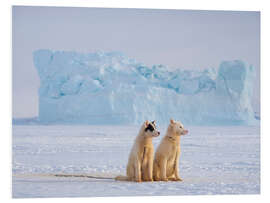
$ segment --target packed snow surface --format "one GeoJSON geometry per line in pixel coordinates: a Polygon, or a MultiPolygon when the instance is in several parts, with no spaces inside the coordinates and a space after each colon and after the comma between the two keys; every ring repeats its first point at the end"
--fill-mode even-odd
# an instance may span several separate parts
{"type": "Polygon", "coordinates": [[[239,60],[222,62],[218,69],[212,68],[201,71],[196,71],[177,69],[173,70],[163,65],[155,65],[149,67],[118,52],[101,52],[85,54],[67,51],[36,50],[33,55],[35,67],[37,68],[40,79],[39,100],[39,120],[44,123],[73,123],[96,124],[138,124],[147,119],[154,119],[165,124],[171,117],[186,124],[195,125],[220,125],[255,124],[255,119],[251,102],[254,73],[253,67],[239,60]]]}
{"type": "MultiPolygon", "coordinates": [[[[181,138],[180,175],[182,182],[145,182],[141,183],[116,181],[112,179],[97,179],[82,177],[54,177],[55,174],[87,175],[112,178],[118,175],[124,175],[129,153],[135,138],[138,132],[139,126],[81,126],[77,125],[69,126],[63,126],[13,125],[13,159],[12,168],[13,172],[12,189],[13,198],[50,197],[88,197],[99,196],[176,195],[198,195],[221,194],[260,194],[260,130],[258,126],[198,127],[185,126],[189,130],[189,134],[181,138]]],[[[153,140],[155,149],[164,135],[166,128],[160,128],[161,136],[153,140]]]]}

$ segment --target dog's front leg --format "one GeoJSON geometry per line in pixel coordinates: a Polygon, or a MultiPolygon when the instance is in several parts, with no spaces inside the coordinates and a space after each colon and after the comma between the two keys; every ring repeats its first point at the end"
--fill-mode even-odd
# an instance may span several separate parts
{"type": "Polygon", "coordinates": [[[178,149],[176,155],[175,160],[176,158],[174,166],[174,173],[175,177],[174,181],[182,181],[182,180],[179,176],[179,161],[180,153],[180,149],[178,149]]]}
{"type": "Polygon", "coordinates": [[[149,149],[148,154],[148,165],[147,169],[148,173],[148,181],[153,181],[153,165],[154,153],[152,149],[149,149]]]}
{"type": "Polygon", "coordinates": [[[135,163],[135,181],[137,182],[141,182],[141,164],[139,160],[137,159],[135,163]]]}
{"type": "Polygon", "coordinates": [[[164,181],[168,181],[167,174],[166,175],[167,171],[167,159],[166,159],[163,157],[160,162],[160,170],[161,180],[164,181]]]}
{"type": "Polygon", "coordinates": [[[142,181],[151,181],[152,177],[151,179],[152,176],[150,176],[149,171],[149,164],[150,158],[149,160],[150,156],[150,149],[148,147],[144,147],[143,152],[142,165],[141,169],[142,167],[142,172],[141,177],[142,175],[142,181]]]}

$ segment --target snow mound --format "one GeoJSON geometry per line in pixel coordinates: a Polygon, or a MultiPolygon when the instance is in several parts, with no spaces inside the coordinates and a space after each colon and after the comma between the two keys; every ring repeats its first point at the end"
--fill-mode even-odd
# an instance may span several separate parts
{"type": "Polygon", "coordinates": [[[139,124],[148,119],[155,119],[161,124],[166,124],[171,117],[186,124],[201,125],[253,124],[255,122],[254,113],[251,103],[254,73],[252,66],[246,66],[244,62],[238,60],[222,62],[218,70],[213,68],[202,71],[194,71],[177,69],[173,71],[162,65],[147,66],[118,52],[101,52],[84,54],[68,51],[37,50],[33,53],[34,63],[40,78],[39,101],[39,121],[46,123],[67,123],[90,124],[139,124]]]}

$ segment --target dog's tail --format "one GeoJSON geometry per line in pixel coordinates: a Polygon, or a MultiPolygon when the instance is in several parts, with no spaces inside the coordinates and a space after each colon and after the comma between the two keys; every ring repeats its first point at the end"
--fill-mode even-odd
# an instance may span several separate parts
{"type": "Polygon", "coordinates": [[[129,181],[130,180],[129,177],[120,175],[116,177],[115,176],[115,180],[120,181],[129,181]]]}

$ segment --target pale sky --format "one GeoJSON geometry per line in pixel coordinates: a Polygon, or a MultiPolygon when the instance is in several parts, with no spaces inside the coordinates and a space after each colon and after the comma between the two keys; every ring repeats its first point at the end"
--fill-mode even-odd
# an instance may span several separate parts
{"type": "Polygon", "coordinates": [[[148,65],[163,64],[173,68],[194,69],[202,69],[211,67],[218,68],[221,61],[239,59],[254,66],[257,76],[254,82],[254,96],[252,100],[255,111],[259,111],[260,105],[260,12],[230,11],[162,10],[150,9],[123,9],[44,7],[33,7],[15,6],[12,13],[13,53],[13,70],[12,74],[13,80],[13,118],[24,117],[34,117],[38,115],[38,98],[39,78],[33,63],[32,52],[38,49],[70,50],[79,52],[112,51],[120,51],[133,58],[148,65]]]}

